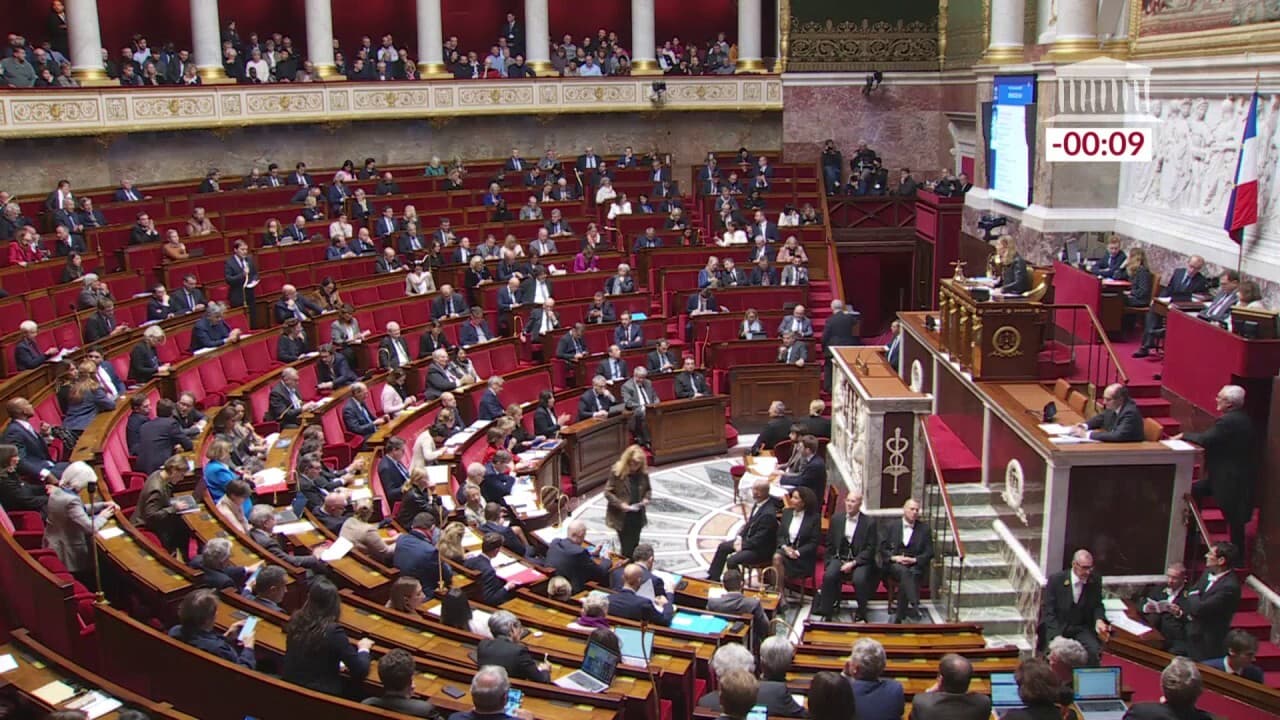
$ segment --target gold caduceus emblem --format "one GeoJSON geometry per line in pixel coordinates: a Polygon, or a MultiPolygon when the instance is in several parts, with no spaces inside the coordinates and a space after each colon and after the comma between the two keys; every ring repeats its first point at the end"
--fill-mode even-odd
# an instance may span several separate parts
{"type": "Polygon", "coordinates": [[[905,463],[905,456],[910,444],[909,440],[902,436],[902,428],[895,428],[893,436],[886,440],[885,446],[889,453],[889,464],[883,469],[884,474],[889,475],[893,478],[893,495],[897,495],[899,491],[899,480],[901,476],[909,473],[910,469],[905,463]]]}

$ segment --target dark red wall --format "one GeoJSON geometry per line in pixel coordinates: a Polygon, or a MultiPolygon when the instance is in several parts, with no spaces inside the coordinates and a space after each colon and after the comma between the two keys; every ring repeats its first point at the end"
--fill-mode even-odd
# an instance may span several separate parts
{"type": "MultiPolygon", "coordinates": [[[[191,47],[191,25],[188,1],[144,2],[133,0],[98,2],[103,44],[114,57],[134,33],[144,34],[154,48],[170,40],[180,47],[191,47]]],[[[376,46],[383,32],[392,32],[399,47],[406,47],[416,57],[417,39],[414,4],[408,0],[365,0],[361,2],[335,2],[332,9],[334,30],[344,49],[356,48],[361,35],[371,35],[376,46]]],[[[701,45],[723,30],[732,42],[736,40],[737,13],[735,0],[701,0],[694,6],[686,0],[655,0],[655,32],[659,44],[673,35],[701,45]]],[[[236,20],[242,38],[255,31],[264,37],[276,31],[292,36],[296,46],[305,47],[304,0],[220,0],[220,22],[236,20]]],[[[549,0],[550,32],[557,39],[569,31],[577,40],[601,27],[618,32],[624,46],[631,48],[630,1],[583,3],[579,0],[549,0]]],[[[510,7],[523,21],[523,1],[491,3],[468,0],[442,0],[444,36],[457,35],[463,47],[483,52],[492,44],[510,7]]],[[[27,2],[10,2],[5,14],[7,31],[24,35],[32,43],[45,39],[48,3],[31,0],[27,2]]],[[[776,0],[763,0],[762,40],[765,56],[774,54],[776,0]]]]}

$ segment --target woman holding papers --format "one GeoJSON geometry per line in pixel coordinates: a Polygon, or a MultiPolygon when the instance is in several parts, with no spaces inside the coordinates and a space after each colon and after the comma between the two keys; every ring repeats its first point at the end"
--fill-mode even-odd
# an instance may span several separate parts
{"type": "Polygon", "coordinates": [[[651,498],[651,490],[644,450],[638,445],[633,444],[626,449],[612,468],[612,474],[605,491],[607,504],[606,515],[606,525],[618,533],[621,556],[630,558],[640,538],[640,533],[646,522],[646,508],[651,498]]]}
{"type": "Polygon", "coordinates": [[[215,505],[215,509],[228,525],[246,534],[250,531],[244,508],[248,504],[251,492],[249,483],[241,479],[234,479],[227,484],[225,494],[215,505]]]}
{"type": "Polygon", "coordinates": [[[390,544],[383,540],[374,518],[372,499],[366,498],[355,502],[353,515],[346,520],[340,528],[339,537],[349,540],[355,549],[385,565],[390,564],[394,547],[394,536],[390,544]]]}

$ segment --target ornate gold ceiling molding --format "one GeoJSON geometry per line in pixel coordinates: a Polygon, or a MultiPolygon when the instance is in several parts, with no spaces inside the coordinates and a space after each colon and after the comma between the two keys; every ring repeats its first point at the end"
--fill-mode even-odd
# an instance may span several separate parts
{"type": "Polygon", "coordinates": [[[438,119],[485,115],[520,115],[541,116],[570,114],[705,111],[717,112],[781,111],[783,94],[781,77],[775,75],[668,77],[665,101],[659,109],[650,99],[652,78],[623,78],[581,81],[570,80],[476,81],[405,83],[357,83],[255,86],[227,85],[164,89],[153,91],[109,87],[12,92],[0,102],[0,139],[245,127],[259,125],[417,119],[438,119]]]}

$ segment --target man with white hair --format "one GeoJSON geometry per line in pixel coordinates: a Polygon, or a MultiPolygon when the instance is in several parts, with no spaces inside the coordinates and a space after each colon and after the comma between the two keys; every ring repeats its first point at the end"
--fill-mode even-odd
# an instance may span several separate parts
{"type": "Polygon", "coordinates": [[[342,411],[343,424],[347,432],[367,438],[390,419],[386,416],[376,416],[366,403],[369,396],[368,387],[362,381],[351,384],[350,395],[342,411]]]}
{"type": "Polygon", "coordinates": [[[477,418],[481,420],[493,420],[503,416],[505,412],[505,408],[499,396],[505,380],[497,374],[488,379],[486,388],[481,395],[477,413],[477,418]]]}
{"type": "Polygon", "coordinates": [[[550,665],[545,662],[540,663],[535,660],[527,647],[521,643],[524,629],[520,621],[513,613],[499,609],[490,616],[488,623],[492,638],[481,641],[476,650],[476,663],[481,666],[494,665],[504,668],[511,677],[537,682],[547,683],[550,679],[550,665]]]}
{"type": "Polygon", "coordinates": [[[510,686],[508,672],[502,666],[488,665],[480,668],[471,681],[470,692],[474,709],[454,713],[450,720],[532,720],[533,716],[530,711],[522,709],[516,711],[514,716],[505,712],[510,686]]]}
{"type": "Polygon", "coordinates": [[[718,583],[726,563],[729,567],[749,566],[754,567],[769,564],[777,546],[779,503],[770,494],[771,484],[767,478],[759,477],[753,484],[751,490],[753,505],[741,530],[736,538],[719,543],[708,571],[707,578],[718,583]]]}
{"type": "Polygon", "coordinates": [[[190,565],[202,572],[201,583],[203,587],[219,590],[226,588],[238,589],[243,587],[252,568],[247,568],[230,564],[231,544],[229,539],[222,537],[216,537],[210,539],[205,545],[201,553],[191,560],[190,565]]]}
{"type": "Polygon", "coordinates": [[[608,584],[610,564],[608,558],[601,558],[599,545],[593,548],[584,547],[587,527],[581,520],[573,520],[568,524],[565,537],[554,539],[549,545],[546,557],[546,564],[556,570],[558,574],[569,580],[574,593],[580,592],[588,582],[593,581],[602,584],[608,584]]]}
{"type": "Polygon", "coordinates": [[[825,361],[824,368],[824,387],[829,391],[831,387],[832,370],[833,364],[831,347],[854,346],[862,344],[858,335],[860,314],[844,304],[840,299],[831,300],[831,315],[825,320],[821,340],[825,361]]]}
{"type": "Polygon", "coordinates": [[[1252,420],[1244,410],[1245,390],[1238,385],[1225,385],[1216,396],[1216,408],[1221,416],[1205,431],[1180,434],[1176,437],[1200,446],[1205,450],[1204,473],[1192,487],[1192,493],[1198,499],[1211,495],[1222,510],[1230,528],[1230,541],[1238,549],[1234,561],[1239,568],[1243,566],[1247,550],[1245,542],[1245,526],[1253,513],[1254,489],[1258,471],[1258,445],[1252,420]]]}
{"type": "Polygon", "coordinates": [[[1088,652],[1081,643],[1073,639],[1060,636],[1049,641],[1046,653],[1046,657],[1051,669],[1062,685],[1061,696],[1061,704],[1068,705],[1074,700],[1074,670],[1078,668],[1087,667],[1089,661],[1088,652]]]}
{"type": "MultiPolygon", "coordinates": [[[[711,668],[717,679],[722,678],[733,672],[740,671],[754,675],[755,669],[755,660],[750,651],[740,643],[726,643],[717,648],[710,661],[711,668]]],[[[721,707],[719,690],[704,694],[698,701],[698,707],[719,711],[721,707]]]]}
{"type": "Polygon", "coordinates": [[[15,346],[15,360],[19,370],[28,370],[36,368],[58,353],[58,347],[40,348],[36,340],[39,330],[38,326],[34,321],[26,320],[20,323],[19,329],[23,337],[15,346]]]}
{"type": "Polygon", "coordinates": [[[1050,641],[1058,636],[1077,640],[1087,650],[1090,667],[1098,664],[1101,651],[1100,636],[1109,631],[1102,602],[1102,584],[1100,576],[1095,574],[1094,558],[1088,550],[1080,549],[1074,553],[1070,568],[1050,575],[1043,593],[1042,605],[1043,641],[1050,641]]]}
{"type": "Polygon", "coordinates": [[[887,663],[886,654],[883,645],[874,639],[863,637],[854,642],[850,656],[846,661],[843,673],[852,685],[859,717],[874,718],[902,718],[905,706],[904,689],[901,683],[893,678],[881,678],[887,663]]]}
{"type": "Polygon", "coordinates": [[[648,378],[647,368],[643,366],[637,366],[633,371],[633,377],[621,386],[621,398],[626,409],[633,412],[631,429],[637,443],[644,447],[650,447],[650,438],[647,426],[646,407],[660,403],[660,399],[652,383],[648,378]]]}
{"type": "Polygon", "coordinates": [[[1195,663],[1184,657],[1174,657],[1161,674],[1161,697],[1159,702],[1138,703],[1131,706],[1124,716],[1125,720],[1206,720],[1212,716],[1200,709],[1195,705],[1203,690],[1203,681],[1195,663]]]}
{"type": "Polygon", "coordinates": [[[273,310],[275,321],[281,323],[290,318],[295,318],[300,322],[304,322],[310,318],[317,317],[322,313],[322,309],[312,301],[299,294],[295,286],[287,284],[281,287],[281,298],[275,304],[273,310]]]}
{"type": "Polygon", "coordinates": [[[299,392],[300,378],[298,371],[292,367],[286,367],[281,372],[281,380],[270,390],[266,418],[278,422],[282,428],[298,427],[302,413],[312,411],[317,407],[317,403],[303,400],[299,392]]]}
{"type": "Polygon", "coordinates": [[[273,531],[276,524],[275,508],[266,504],[253,505],[248,517],[250,538],[273,556],[289,564],[311,570],[317,570],[323,567],[323,563],[318,557],[309,555],[305,556],[294,555],[285,551],[273,531]]]}
{"type": "Polygon", "coordinates": [[[378,345],[378,364],[380,368],[389,370],[398,368],[410,362],[411,358],[406,341],[402,335],[400,324],[394,321],[390,321],[385,326],[385,335],[378,345]]]}
{"type": "Polygon", "coordinates": [[[436,399],[446,392],[457,389],[463,385],[462,379],[455,375],[449,366],[449,358],[448,351],[442,348],[437,348],[432,353],[432,360],[427,370],[427,389],[425,395],[427,400],[436,399]]]}

